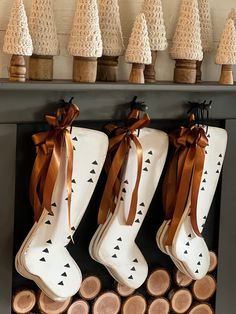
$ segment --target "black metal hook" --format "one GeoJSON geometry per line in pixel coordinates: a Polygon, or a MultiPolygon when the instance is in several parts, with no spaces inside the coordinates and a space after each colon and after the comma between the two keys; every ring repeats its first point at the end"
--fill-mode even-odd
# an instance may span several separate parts
{"type": "Polygon", "coordinates": [[[195,122],[199,125],[203,125],[206,126],[206,134],[208,131],[209,113],[212,104],[212,100],[211,99],[208,103],[205,99],[202,103],[194,102],[188,102],[191,107],[188,111],[187,113],[190,114],[190,113],[194,114],[195,118],[195,122]]]}
{"type": "Polygon", "coordinates": [[[143,112],[146,112],[148,110],[148,106],[146,105],[144,101],[137,101],[137,98],[139,97],[135,96],[134,97],[131,103],[130,104],[131,110],[135,109],[139,110],[143,112]]]}

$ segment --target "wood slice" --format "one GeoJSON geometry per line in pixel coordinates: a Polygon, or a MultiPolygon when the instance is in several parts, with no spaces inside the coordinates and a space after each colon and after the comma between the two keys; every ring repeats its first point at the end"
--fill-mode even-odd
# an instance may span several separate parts
{"type": "Polygon", "coordinates": [[[36,303],[36,296],[33,290],[24,289],[24,290],[17,291],[13,296],[12,303],[12,309],[14,312],[15,313],[19,314],[28,313],[33,309],[36,303]]]}
{"type": "Polygon", "coordinates": [[[153,51],[151,52],[152,54],[152,63],[149,65],[145,65],[144,75],[145,79],[145,83],[155,83],[156,81],[156,75],[155,66],[157,58],[157,51],[153,51]]]}
{"type": "Polygon", "coordinates": [[[215,253],[212,251],[209,252],[210,256],[210,264],[208,272],[213,272],[217,267],[218,263],[218,259],[216,253],[215,253]]]}
{"type": "Polygon", "coordinates": [[[72,298],[68,298],[68,299],[62,302],[54,301],[48,297],[45,293],[41,291],[38,296],[37,304],[41,314],[58,314],[62,313],[67,310],[69,306],[71,303],[72,298]]]}
{"type": "Polygon", "coordinates": [[[116,290],[120,296],[125,297],[127,297],[131,295],[135,292],[135,289],[133,289],[119,283],[116,283],[116,290]]]}
{"type": "Polygon", "coordinates": [[[75,58],[74,56],[73,69],[73,80],[76,82],[82,82],[93,83],[96,81],[97,71],[97,58],[76,57],[75,58]]]}
{"type": "Polygon", "coordinates": [[[86,300],[91,300],[95,298],[100,293],[102,285],[100,279],[96,276],[88,276],[83,280],[80,288],[79,291],[80,296],[86,300]]]}
{"type": "Polygon", "coordinates": [[[192,296],[191,292],[187,289],[181,288],[183,289],[181,289],[174,291],[174,290],[169,293],[169,297],[172,310],[176,313],[185,313],[190,307],[192,303],[192,296]]]}
{"type": "Polygon", "coordinates": [[[196,75],[196,82],[198,82],[198,83],[202,81],[202,68],[201,70],[202,66],[202,62],[203,62],[202,60],[200,61],[197,60],[196,65],[196,72],[197,70],[196,75]]]}
{"type": "Polygon", "coordinates": [[[53,80],[53,56],[47,56],[37,55],[33,54],[29,59],[29,79],[31,80],[48,81],[53,80]]]}
{"type": "Polygon", "coordinates": [[[179,287],[186,287],[190,285],[193,281],[193,279],[180,271],[181,270],[177,269],[174,274],[174,279],[176,283],[179,287]]]}
{"type": "Polygon", "coordinates": [[[221,75],[219,80],[219,84],[222,85],[232,85],[234,84],[233,73],[233,69],[232,65],[222,65],[221,71],[221,75]]]}
{"type": "Polygon", "coordinates": [[[200,301],[205,301],[210,299],[214,294],[216,290],[216,281],[214,277],[208,274],[203,278],[194,282],[192,286],[192,290],[194,298],[200,301]]]}
{"type": "Polygon", "coordinates": [[[137,295],[134,295],[127,298],[122,305],[122,308],[121,313],[124,314],[143,314],[145,313],[147,308],[147,304],[145,298],[141,295],[137,295]]]}
{"type": "Polygon", "coordinates": [[[20,55],[12,55],[11,62],[10,60],[9,75],[9,79],[10,81],[25,82],[26,78],[26,69],[24,56],[20,55]]]}
{"type": "Polygon", "coordinates": [[[121,305],[120,297],[114,292],[113,291],[110,291],[103,293],[97,298],[93,304],[92,311],[93,314],[116,314],[119,312],[121,305]]]}
{"type": "Polygon", "coordinates": [[[139,84],[143,84],[145,83],[144,76],[144,69],[145,65],[143,64],[133,63],[132,66],[132,68],[129,79],[129,83],[139,84]]]}
{"type": "Polygon", "coordinates": [[[188,84],[195,84],[196,82],[196,73],[197,75],[196,66],[196,61],[194,60],[188,60],[178,59],[180,60],[176,60],[176,62],[174,74],[174,81],[175,83],[188,84]]]}
{"type": "Polygon", "coordinates": [[[147,290],[150,295],[156,297],[162,296],[169,290],[171,283],[171,279],[170,275],[168,271],[164,269],[157,269],[151,273],[147,280],[146,285],[147,290]]]}
{"type": "Polygon", "coordinates": [[[88,303],[86,302],[88,301],[82,300],[78,300],[72,303],[67,311],[67,314],[89,314],[90,307],[88,303]]]}
{"type": "Polygon", "coordinates": [[[168,314],[170,310],[170,304],[168,300],[162,297],[161,298],[157,298],[153,300],[150,304],[148,308],[148,314],[168,314]]]}
{"type": "Polygon", "coordinates": [[[118,80],[118,56],[103,56],[100,58],[98,58],[97,77],[97,81],[103,81],[114,82],[118,80]]]}
{"type": "Polygon", "coordinates": [[[189,312],[187,313],[190,314],[214,314],[214,310],[212,308],[210,304],[204,303],[200,303],[202,304],[197,304],[192,307],[191,308],[189,312]]]}

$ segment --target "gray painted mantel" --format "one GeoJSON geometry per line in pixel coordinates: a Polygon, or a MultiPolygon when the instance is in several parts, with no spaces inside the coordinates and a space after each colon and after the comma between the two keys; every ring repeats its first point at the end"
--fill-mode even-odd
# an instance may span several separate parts
{"type": "Polygon", "coordinates": [[[66,81],[13,83],[5,80],[0,80],[0,175],[1,179],[0,186],[0,228],[1,232],[0,243],[0,314],[11,314],[11,301],[12,267],[13,259],[12,252],[14,217],[15,169],[15,159],[17,128],[17,123],[43,121],[45,113],[55,111],[57,101],[63,98],[67,100],[73,96],[80,109],[80,120],[102,121],[120,117],[129,106],[124,104],[129,103],[135,95],[145,101],[149,108],[149,113],[152,118],[161,120],[170,119],[183,119],[186,115],[188,101],[195,101],[212,100],[211,118],[225,120],[225,127],[228,131],[229,141],[221,182],[221,212],[219,236],[219,253],[218,286],[216,301],[216,314],[236,314],[236,249],[235,245],[236,235],[236,185],[235,181],[236,173],[235,163],[236,159],[236,86],[220,86],[214,83],[194,85],[179,85],[167,82],[145,85],[132,85],[124,82],[112,83],[78,84],[66,81]]]}

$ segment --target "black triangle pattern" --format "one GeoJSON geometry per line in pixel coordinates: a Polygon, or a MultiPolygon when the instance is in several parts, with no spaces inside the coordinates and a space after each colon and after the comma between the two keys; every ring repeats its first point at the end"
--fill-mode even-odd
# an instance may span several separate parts
{"type": "Polygon", "coordinates": [[[203,257],[202,253],[198,255],[200,256],[198,257],[203,257]]]}
{"type": "Polygon", "coordinates": [[[66,200],[67,202],[68,198],[67,196],[65,200],[66,200]]]}
{"type": "Polygon", "coordinates": [[[76,151],[76,149],[73,145],[73,150],[76,151]]]}
{"type": "Polygon", "coordinates": [[[49,253],[49,250],[47,248],[42,251],[45,253],[49,253]]]}
{"type": "Polygon", "coordinates": [[[132,266],[131,271],[136,271],[135,267],[133,267],[132,266]]]}
{"type": "Polygon", "coordinates": [[[44,257],[40,259],[40,261],[45,262],[46,262],[45,258],[44,257]]]}
{"type": "Polygon", "coordinates": [[[206,179],[205,180],[204,178],[203,183],[206,183],[206,179]]]}
{"type": "Polygon", "coordinates": [[[125,180],[124,182],[125,184],[129,184],[128,180],[125,180]]]}
{"type": "Polygon", "coordinates": [[[144,171],[148,172],[148,170],[146,166],[143,170],[144,171]]]}
{"type": "Polygon", "coordinates": [[[142,202],[139,206],[145,207],[145,204],[143,203],[142,202]]]}
{"type": "Polygon", "coordinates": [[[86,182],[93,183],[92,177],[91,179],[90,179],[86,182]]]}
{"type": "Polygon", "coordinates": [[[221,153],[219,156],[221,159],[223,157],[221,153]]]}
{"type": "Polygon", "coordinates": [[[200,260],[197,264],[198,265],[200,266],[201,264],[200,260]]]}
{"type": "Polygon", "coordinates": [[[188,242],[187,241],[186,246],[190,246],[190,243],[188,242]]]}
{"type": "Polygon", "coordinates": [[[133,260],[134,263],[138,263],[138,260],[136,259],[133,260]]]}
{"type": "Polygon", "coordinates": [[[113,249],[117,250],[120,250],[119,246],[117,246],[113,249]]]}
{"type": "Polygon", "coordinates": [[[96,174],[96,173],[94,169],[89,172],[92,174],[96,174]]]}
{"type": "Polygon", "coordinates": [[[206,171],[203,173],[207,175],[208,173],[208,171],[206,171]]]}
{"type": "Polygon", "coordinates": [[[75,227],[72,227],[71,230],[74,231],[75,231],[75,227]]]}
{"type": "Polygon", "coordinates": [[[133,279],[133,276],[132,275],[127,278],[129,279],[133,279]]]}
{"type": "Polygon", "coordinates": [[[203,187],[202,186],[201,191],[205,191],[205,188],[203,187]]]}
{"type": "Polygon", "coordinates": [[[113,258],[117,258],[117,255],[115,254],[111,257],[113,258]]]}
{"type": "Polygon", "coordinates": [[[45,243],[52,244],[52,242],[53,241],[49,240],[45,243]]]}
{"type": "Polygon", "coordinates": [[[97,161],[96,160],[91,164],[95,165],[98,165],[97,161]]]}
{"type": "Polygon", "coordinates": [[[57,206],[55,202],[50,206],[55,207],[57,206]]]}
{"type": "Polygon", "coordinates": [[[54,216],[54,213],[52,212],[47,214],[50,216],[54,216]]]}
{"type": "Polygon", "coordinates": [[[50,225],[51,225],[51,222],[49,220],[44,223],[50,225]]]}
{"type": "Polygon", "coordinates": [[[122,241],[122,238],[120,237],[116,240],[118,241],[122,241]]]}
{"type": "Polygon", "coordinates": [[[206,149],[205,154],[208,154],[207,150],[206,149]]]}
{"type": "Polygon", "coordinates": [[[61,276],[66,277],[67,277],[67,275],[65,271],[62,275],[61,273],[61,276]]]}
{"type": "Polygon", "coordinates": [[[137,223],[140,223],[140,220],[138,219],[134,221],[137,223]]]}
{"type": "Polygon", "coordinates": [[[76,184],[76,180],[74,179],[73,178],[72,183],[76,184]]]}
{"type": "Polygon", "coordinates": [[[184,253],[184,254],[188,254],[188,253],[187,249],[184,253]]]}
{"type": "Polygon", "coordinates": [[[141,210],[136,214],[140,215],[143,215],[142,211],[141,210]]]}
{"type": "Polygon", "coordinates": [[[75,137],[71,140],[75,141],[78,141],[77,137],[75,137]]]}
{"type": "Polygon", "coordinates": [[[218,169],[216,172],[218,175],[220,173],[218,169]]]}
{"type": "Polygon", "coordinates": [[[219,162],[218,161],[217,165],[221,166],[221,163],[219,162]]]}
{"type": "Polygon", "coordinates": [[[124,187],[122,190],[123,193],[126,193],[126,189],[124,187]]]}
{"type": "Polygon", "coordinates": [[[210,134],[208,134],[207,137],[210,138],[210,134]]]}
{"type": "Polygon", "coordinates": [[[193,236],[190,234],[187,236],[190,238],[193,236]]]}
{"type": "Polygon", "coordinates": [[[63,281],[59,282],[58,285],[60,285],[64,286],[64,285],[63,281]]]}
{"type": "Polygon", "coordinates": [[[68,264],[64,265],[64,267],[69,268],[70,268],[69,262],[68,264]]]}
{"type": "Polygon", "coordinates": [[[144,162],[146,163],[150,163],[149,164],[151,163],[150,160],[151,159],[148,159],[144,162]]]}
{"type": "Polygon", "coordinates": [[[195,273],[199,273],[198,269],[197,271],[196,269],[195,273]]]}
{"type": "Polygon", "coordinates": [[[151,151],[148,152],[149,155],[153,155],[153,152],[151,151]]]}
{"type": "Polygon", "coordinates": [[[121,197],[120,200],[123,201],[124,201],[123,197],[121,197]]]}
{"type": "Polygon", "coordinates": [[[207,216],[205,216],[202,218],[206,220],[207,218],[207,216]]]}
{"type": "Polygon", "coordinates": [[[70,240],[73,238],[70,236],[68,236],[67,239],[70,240]]]}

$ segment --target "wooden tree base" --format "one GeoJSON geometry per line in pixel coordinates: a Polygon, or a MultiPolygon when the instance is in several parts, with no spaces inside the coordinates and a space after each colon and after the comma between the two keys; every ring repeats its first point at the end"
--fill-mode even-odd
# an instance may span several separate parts
{"type": "Polygon", "coordinates": [[[163,269],[158,269],[154,271],[153,271],[148,278],[146,284],[147,290],[150,295],[156,297],[162,296],[168,291],[170,287],[171,281],[170,275],[167,270],[163,269]]]}
{"type": "Polygon", "coordinates": [[[129,79],[129,83],[138,84],[143,84],[145,83],[144,76],[144,69],[145,65],[143,64],[133,63],[132,66],[132,68],[129,79]]]}
{"type": "Polygon", "coordinates": [[[196,65],[196,72],[197,70],[196,78],[196,82],[198,83],[202,81],[202,60],[200,61],[197,60],[196,65]]]}
{"type": "Polygon", "coordinates": [[[213,276],[212,276],[208,274],[203,278],[194,282],[192,288],[192,290],[194,298],[200,301],[206,301],[210,299],[212,297],[216,290],[216,282],[213,276]]]}
{"type": "Polygon", "coordinates": [[[77,314],[75,313],[82,314],[89,314],[90,307],[88,303],[84,300],[78,300],[72,303],[67,311],[67,314],[77,314]]]}
{"type": "Polygon", "coordinates": [[[41,291],[38,296],[37,304],[41,314],[58,314],[62,313],[67,310],[69,306],[71,303],[72,298],[68,298],[68,299],[62,302],[54,301],[49,298],[41,291]]]}
{"type": "Polygon", "coordinates": [[[102,57],[98,59],[97,76],[97,81],[101,81],[116,82],[118,79],[118,56],[102,56],[102,57]]]}
{"type": "Polygon", "coordinates": [[[112,291],[107,291],[109,292],[102,293],[95,301],[93,305],[92,312],[94,314],[115,314],[119,313],[120,307],[121,307],[121,303],[120,299],[118,295],[112,291]]]}
{"type": "Polygon", "coordinates": [[[9,80],[12,81],[21,82],[25,82],[26,78],[26,69],[24,56],[20,55],[12,55],[11,62],[10,60],[9,75],[9,80]]]}
{"type": "Polygon", "coordinates": [[[157,51],[152,51],[152,63],[149,65],[145,65],[144,75],[145,79],[145,83],[155,83],[156,81],[156,75],[155,66],[157,58],[157,51]]]}
{"type": "Polygon", "coordinates": [[[232,65],[222,65],[221,72],[221,74],[219,82],[220,85],[232,85],[234,84],[233,73],[233,69],[232,65]]]}
{"type": "Polygon", "coordinates": [[[120,296],[125,297],[127,297],[131,295],[135,292],[135,289],[130,288],[123,285],[119,283],[116,283],[116,290],[120,296]]]}
{"type": "Polygon", "coordinates": [[[53,56],[52,56],[32,55],[29,59],[29,78],[30,80],[47,81],[53,80],[53,56]]]}
{"type": "Polygon", "coordinates": [[[215,253],[212,251],[208,252],[210,253],[210,264],[208,272],[213,272],[217,267],[218,263],[218,259],[216,253],[215,253]]]}
{"type": "Polygon", "coordinates": [[[74,56],[73,69],[73,79],[76,83],[77,82],[93,83],[96,81],[97,71],[97,58],[76,57],[75,58],[74,56]]]}
{"type": "Polygon", "coordinates": [[[176,283],[179,287],[186,287],[190,285],[193,281],[194,280],[190,277],[189,277],[183,273],[178,269],[177,269],[174,274],[174,279],[176,283]]]}
{"type": "Polygon", "coordinates": [[[188,84],[195,84],[196,82],[196,61],[194,60],[188,60],[178,59],[180,60],[176,60],[176,64],[174,74],[174,81],[175,83],[188,84]]]}
{"type": "Polygon", "coordinates": [[[179,314],[184,313],[189,310],[190,307],[192,303],[192,295],[189,290],[185,289],[180,289],[176,291],[171,291],[169,294],[170,304],[171,302],[171,307],[174,312],[179,314]]]}
{"type": "Polygon", "coordinates": [[[122,310],[121,313],[124,314],[144,314],[146,311],[147,306],[145,298],[141,295],[135,295],[131,296],[125,300],[122,306],[122,310]]]}
{"type": "Polygon", "coordinates": [[[15,293],[12,300],[12,308],[14,312],[15,313],[20,314],[29,313],[34,307],[36,303],[36,297],[34,291],[26,289],[25,290],[21,290],[15,293]]]}
{"type": "Polygon", "coordinates": [[[91,300],[95,298],[100,293],[102,285],[101,286],[101,282],[99,278],[95,276],[89,276],[83,280],[81,286],[79,290],[79,293],[82,298],[86,300],[91,300]]]}
{"type": "Polygon", "coordinates": [[[170,304],[168,300],[162,297],[163,298],[158,298],[153,300],[150,304],[148,308],[148,314],[169,314],[170,310],[170,304]]]}
{"type": "Polygon", "coordinates": [[[192,307],[188,313],[189,314],[214,314],[214,312],[210,304],[204,303],[200,303],[202,304],[197,304],[192,307]]]}

